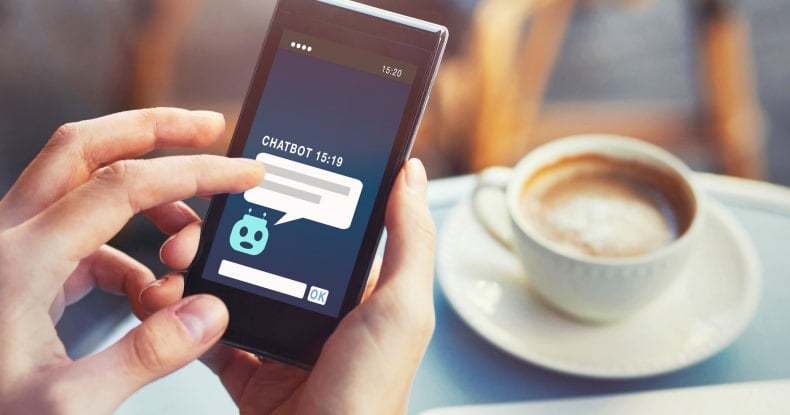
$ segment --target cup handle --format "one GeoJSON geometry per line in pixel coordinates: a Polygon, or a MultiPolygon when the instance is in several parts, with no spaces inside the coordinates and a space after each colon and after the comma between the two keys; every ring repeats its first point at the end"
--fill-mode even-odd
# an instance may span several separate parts
{"type": "Polygon", "coordinates": [[[506,194],[507,185],[513,170],[507,167],[496,166],[484,169],[478,176],[478,182],[472,196],[472,209],[477,219],[494,239],[509,250],[515,251],[515,235],[510,220],[510,216],[507,205],[506,194]]]}

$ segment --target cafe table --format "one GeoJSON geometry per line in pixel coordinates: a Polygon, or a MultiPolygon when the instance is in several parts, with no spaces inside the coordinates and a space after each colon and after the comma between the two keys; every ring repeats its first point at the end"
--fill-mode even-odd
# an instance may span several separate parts
{"type": "MultiPolygon", "coordinates": [[[[468,204],[477,179],[473,175],[434,180],[429,183],[429,203],[438,231],[438,267],[435,288],[436,330],[414,380],[407,413],[448,413],[436,408],[499,404],[528,405],[507,413],[560,413],[549,408],[542,412],[534,403],[669,390],[695,390],[702,386],[735,384],[770,385],[790,377],[790,201],[790,189],[766,183],[697,172],[694,178],[722,219],[734,229],[724,236],[711,236],[710,246],[721,244],[716,238],[734,238],[733,251],[700,263],[696,266],[710,265],[714,284],[690,295],[683,307],[691,307],[720,291],[730,293],[740,307],[737,311],[717,310],[715,316],[696,317],[701,321],[684,322],[646,321],[631,329],[642,340],[634,343],[631,353],[617,333],[618,325],[636,324],[619,322],[597,326],[571,321],[546,309],[536,311],[564,329],[548,326],[538,327],[523,344],[539,344],[561,333],[567,340],[555,347],[566,359],[559,361],[521,347],[505,329],[508,325],[496,319],[503,304],[475,299],[528,296],[527,290],[499,292],[486,279],[486,269],[478,270],[482,283],[464,295],[451,294],[454,283],[452,250],[441,244],[467,244],[466,249],[492,243],[481,240],[449,240],[448,236],[465,233],[479,224],[464,221],[463,204],[468,204]],[[617,364],[639,354],[639,350],[663,344],[664,338],[652,338],[668,326],[687,349],[679,356],[649,356],[655,364],[625,366],[617,364]],[[717,272],[742,278],[738,273],[751,273],[747,281],[730,290],[715,286],[717,272]],[[611,354],[586,355],[594,342],[610,341],[611,354]],[[574,341],[574,330],[582,330],[587,336],[574,341]],[[727,265],[741,257],[739,267],[727,265]],[[608,329],[615,333],[609,338],[603,335],[608,329]],[[590,363],[578,357],[600,360],[590,363]],[[702,347],[707,340],[714,346],[702,347]]],[[[233,413],[237,411],[214,375],[199,363],[194,363],[140,390],[120,407],[118,414],[158,413],[177,414],[233,413]]],[[[665,314],[683,320],[685,311],[672,306],[673,296],[689,295],[675,293],[655,302],[653,320],[665,314]]],[[[130,315],[115,328],[95,350],[101,350],[139,323],[130,315]]],[[[479,406],[469,413],[497,413],[497,407],[479,406]]],[[[703,246],[700,254],[716,249],[703,246]]],[[[790,392],[790,381],[781,389],[790,392]]],[[[688,316],[702,311],[690,309],[688,316]]],[[[731,283],[723,277],[721,286],[731,283]]],[[[500,272],[493,266],[489,273],[500,272]]]]}

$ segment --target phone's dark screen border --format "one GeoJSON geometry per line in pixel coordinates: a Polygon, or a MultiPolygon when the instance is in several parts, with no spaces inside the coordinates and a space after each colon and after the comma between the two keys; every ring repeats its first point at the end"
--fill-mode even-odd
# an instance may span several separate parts
{"type": "Polygon", "coordinates": [[[202,278],[205,268],[208,247],[212,244],[228,196],[222,195],[213,198],[204,224],[198,253],[188,272],[185,284],[185,294],[210,293],[222,298],[230,312],[230,322],[222,342],[262,355],[305,367],[312,367],[325,341],[343,317],[359,302],[381,234],[385,208],[394,180],[410,151],[417,125],[427,100],[426,96],[446,42],[447,32],[443,27],[402,18],[396,15],[376,12],[376,16],[348,9],[347,3],[328,0],[280,0],[259,58],[227,155],[235,158],[242,154],[283,31],[288,29],[366,50],[417,65],[418,69],[385,171],[338,318],[333,318],[295,306],[273,300],[202,278]]]}

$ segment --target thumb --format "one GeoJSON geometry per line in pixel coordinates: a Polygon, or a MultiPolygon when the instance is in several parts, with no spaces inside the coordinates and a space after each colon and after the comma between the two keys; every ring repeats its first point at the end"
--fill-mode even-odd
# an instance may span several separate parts
{"type": "Polygon", "coordinates": [[[71,369],[69,374],[74,386],[102,392],[92,396],[85,413],[100,413],[112,411],[139,388],[186,365],[207,351],[221,336],[228,324],[228,311],[220,299],[208,295],[197,295],[183,299],[177,303],[155,313],[116,343],[105,350],[76,362],[71,369]]]}
{"type": "Polygon", "coordinates": [[[427,201],[427,180],[424,167],[418,159],[411,159],[406,164],[393,189],[387,208],[386,217],[387,239],[379,285],[395,284],[410,297],[417,291],[432,297],[432,284],[435,237],[436,232],[427,201]]]}

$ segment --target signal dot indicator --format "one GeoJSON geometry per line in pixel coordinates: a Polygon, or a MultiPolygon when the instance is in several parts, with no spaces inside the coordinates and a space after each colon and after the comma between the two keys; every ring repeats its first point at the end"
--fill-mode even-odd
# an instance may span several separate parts
{"type": "Polygon", "coordinates": [[[312,52],[313,48],[309,45],[300,43],[301,42],[292,41],[290,44],[291,47],[296,49],[299,50],[307,52],[312,52]]]}

